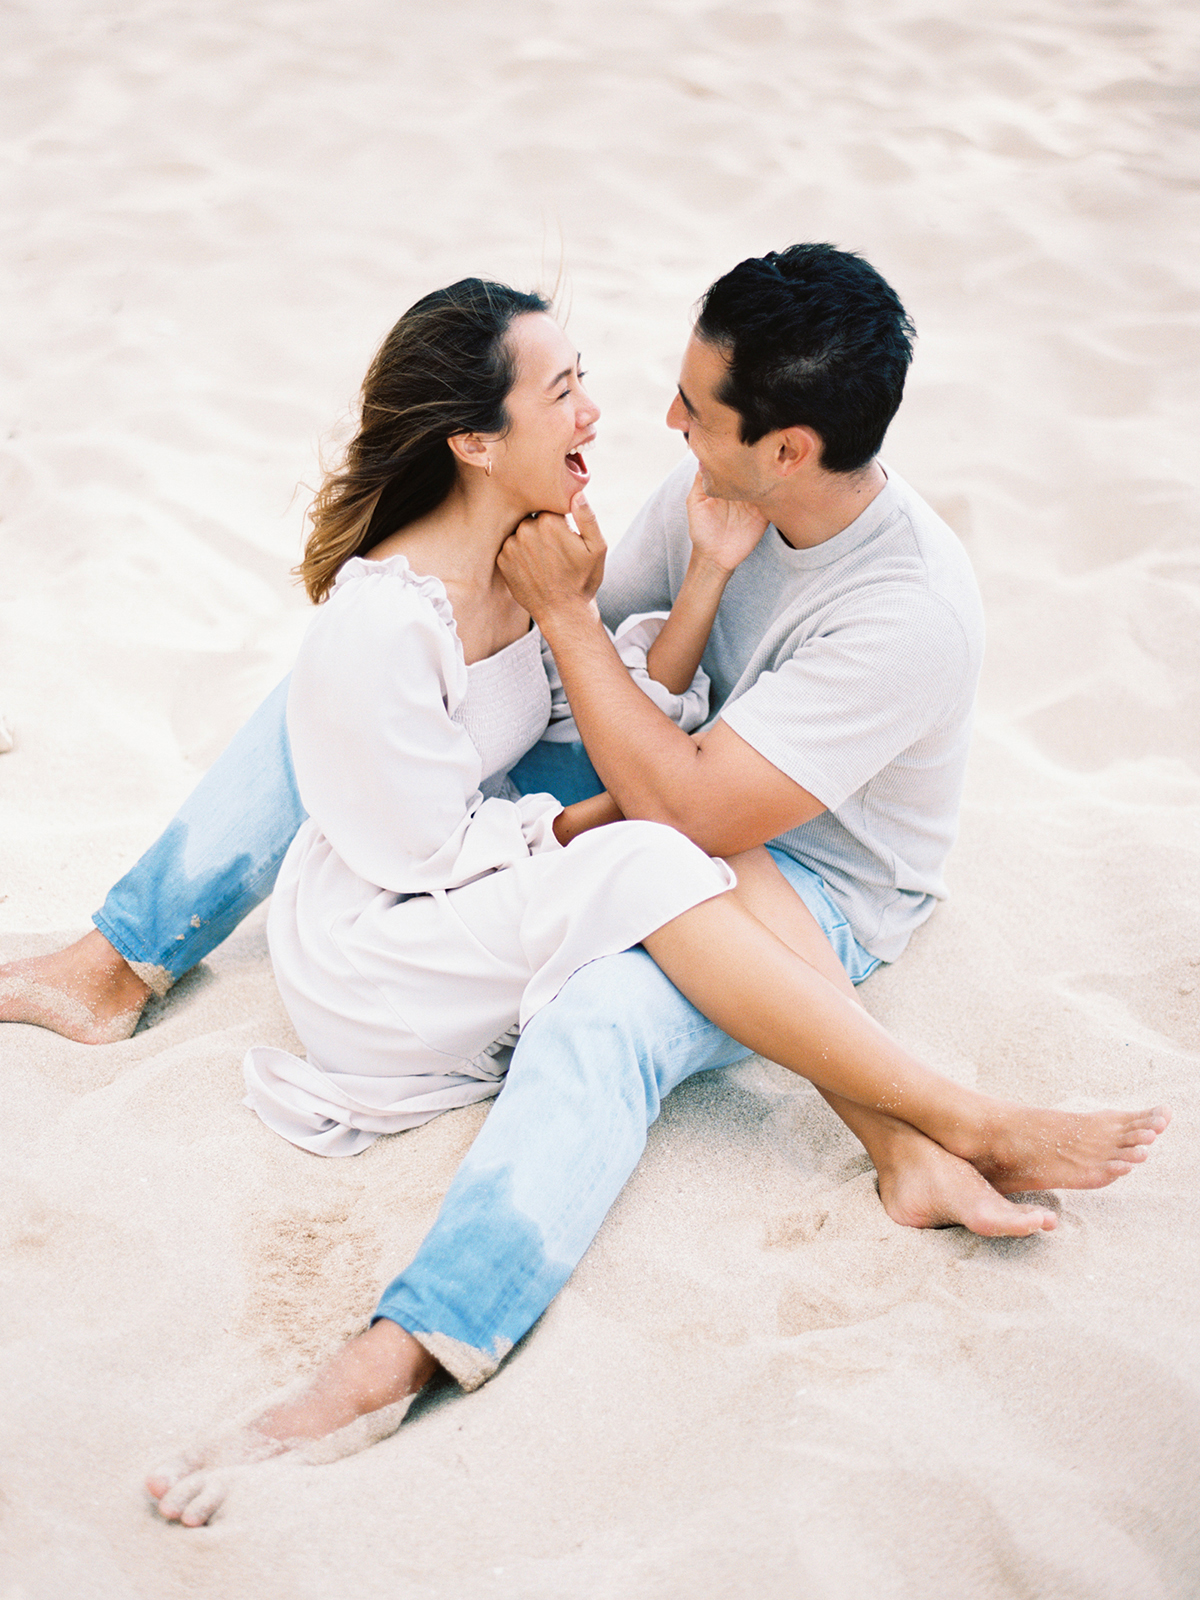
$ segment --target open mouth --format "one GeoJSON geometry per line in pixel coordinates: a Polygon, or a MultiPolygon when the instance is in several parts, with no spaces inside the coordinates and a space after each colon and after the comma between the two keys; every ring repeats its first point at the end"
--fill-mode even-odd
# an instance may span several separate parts
{"type": "Polygon", "coordinates": [[[569,452],[565,458],[566,466],[571,475],[578,480],[581,485],[587,483],[590,477],[582,452],[582,447],[569,452]]]}

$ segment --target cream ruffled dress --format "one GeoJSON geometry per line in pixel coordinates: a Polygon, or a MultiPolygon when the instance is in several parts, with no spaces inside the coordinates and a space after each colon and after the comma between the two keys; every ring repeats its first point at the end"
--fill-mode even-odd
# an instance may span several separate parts
{"type": "MultiPolygon", "coordinates": [[[[624,822],[592,830],[562,848],[552,830],[560,805],[551,795],[518,796],[505,774],[542,734],[552,714],[553,663],[536,629],[491,657],[467,667],[441,580],[415,575],[402,555],[379,562],[351,559],[309,628],[293,672],[287,723],[300,796],[309,815],[280,866],[267,931],[279,991],[309,1058],[270,1047],[253,1047],[244,1060],[247,1102],[272,1129],[299,1146],[329,1156],[355,1155],[382,1133],[397,1132],[498,1092],[518,1030],[588,961],[629,948],[683,911],[732,887],[734,874],[670,827],[648,822],[624,822]]],[[[677,698],[647,678],[644,659],[662,618],[632,618],[617,636],[618,649],[646,691],[685,727],[698,726],[708,712],[706,682],[677,698]]]]}

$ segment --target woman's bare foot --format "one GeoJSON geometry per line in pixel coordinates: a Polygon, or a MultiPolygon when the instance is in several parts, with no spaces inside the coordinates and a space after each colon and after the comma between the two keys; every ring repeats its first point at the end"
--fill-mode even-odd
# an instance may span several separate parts
{"type": "Polygon", "coordinates": [[[436,1360],[399,1325],[384,1318],[350,1341],[298,1388],[290,1389],[248,1419],[222,1433],[205,1438],[151,1474],[146,1485],[162,1517],[192,1527],[206,1523],[222,1503],[238,1471],[293,1450],[311,1464],[332,1461],[367,1447],[394,1432],[411,1402],[439,1368],[436,1360]]]}
{"type": "Polygon", "coordinates": [[[952,1127],[942,1143],[973,1165],[1000,1194],[1061,1188],[1094,1189],[1106,1186],[1147,1159],[1150,1146],[1169,1124],[1171,1112],[1164,1106],[1134,1113],[1111,1110],[1089,1113],[1076,1113],[1027,1107],[979,1098],[985,1103],[970,1127],[952,1127]]]}
{"type": "Polygon", "coordinates": [[[52,954],[15,961],[0,967],[0,1021],[36,1024],[80,1043],[103,1044],[121,1041],[131,1036],[152,991],[97,928],[73,944],[52,954]]]}

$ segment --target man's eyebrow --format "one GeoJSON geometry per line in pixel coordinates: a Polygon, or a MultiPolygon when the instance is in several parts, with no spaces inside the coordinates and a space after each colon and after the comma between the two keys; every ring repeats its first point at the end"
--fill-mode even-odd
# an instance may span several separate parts
{"type": "Polygon", "coordinates": [[[677,391],[682,402],[690,417],[696,418],[697,413],[694,407],[683,390],[681,386],[677,386],[677,391]]]}

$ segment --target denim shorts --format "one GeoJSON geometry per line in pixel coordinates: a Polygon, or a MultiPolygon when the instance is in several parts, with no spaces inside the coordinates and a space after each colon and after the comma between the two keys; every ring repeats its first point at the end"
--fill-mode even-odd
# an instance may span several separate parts
{"type": "Polygon", "coordinates": [[[844,914],[834,901],[821,877],[785,852],[768,844],[768,851],[779,870],[804,903],[821,927],[852,983],[859,984],[881,964],[880,959],[872,955],[857,940],[844,914]]]}

